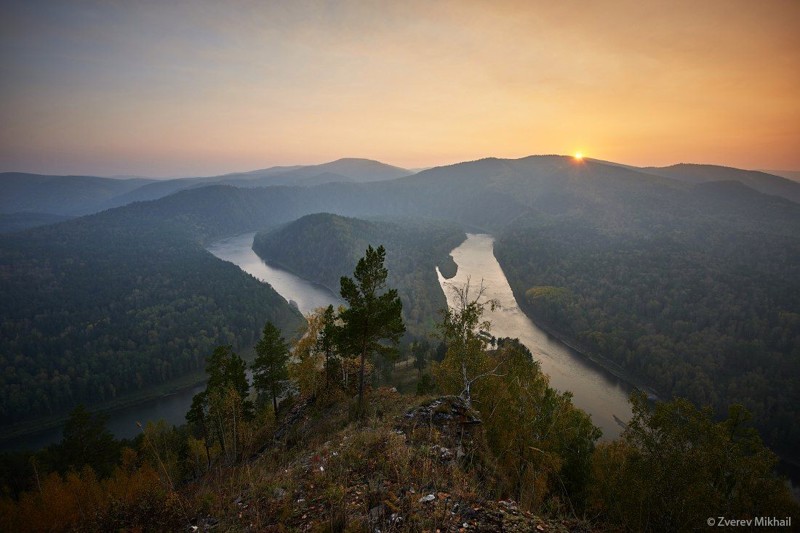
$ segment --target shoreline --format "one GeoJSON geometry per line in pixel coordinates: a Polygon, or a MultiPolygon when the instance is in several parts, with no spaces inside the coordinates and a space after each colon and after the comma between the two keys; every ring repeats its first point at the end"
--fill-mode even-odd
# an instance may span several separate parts
{"type": "Polygon", "coordinates": [[[643,379],[632,374],[614,361],[590,351],[584,347],[577,341],[559,332],[551,325],[535,316],[527,307],[527,305],[517,300],[518,305],[528,319],[547,334],[562,343],[584,359],[596,365],[632,387],[644,392],[650,401],[663,401],[664,395],[651,386],[645,383],[643,379]]]}
{"type": "MultiPolygon", "coordinates": [[[[665,396],[657,391],[651,386],[643,385],[641,380],[628,374],[621,366],[606,358],[592,353],[580,346],[578,342],[560,333],[550,325],[538,319],[526,308],[527,304],[522,304],[517,300],[518,305],[525,315],[538,327],[546,333],[565,345],[582,357],[605,370],[635,388],[646,393],[650,402],[663,401],[665,396]]],[[[778,460],[775,470],[785,475],[793,487],[800,486],[800,457],[789,455],[768,447],[768,449],[774,453],[778,460]]]]}
{"type": "MultiPolygon", "coordinates": [[[[89,410],[93,413],[100,413],[112,418],[115,413],[175,395],[203,384],[208,380],[204,370],[179,378],[173,382],[127,396],[91,406],[89,410]]],[[[12,451],[12,448],[2,449],[11,442],[51,431],[63,426],[69,418],[69,412],[62,414],[39,418],[32,421],[22,422],[4,427],[0,439],[0,451],[12,451]]]]}

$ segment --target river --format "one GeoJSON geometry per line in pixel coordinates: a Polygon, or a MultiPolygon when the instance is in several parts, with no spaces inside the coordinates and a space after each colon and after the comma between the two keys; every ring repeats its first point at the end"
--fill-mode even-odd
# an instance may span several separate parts
{"type": "MultiPolygon", "coordinates": [[[[467,239],[450,253],[458,265],[457,276],[447,281],[439,273],[439,280],[447,297],[452,298],[451,284],[464,284],[468,276],[476,284],[483,278],[487,296],[500,302],[501,308],[487,314],[487,318],[493,323],[492,334],[496,336],[517,338],[530,349],[536,359],[540,361],[542,370],[550,376],[552,386],[563,391],[572,391],[576,405],[590,414],[594,423],[602,429],[604,438],[615,438],[623,429],[614,417],[626,422],[631,418],[631,411],[627,399],[631,389],[628,385],[540,329],[520,310],[505,276],[493,253],[493,237],[483,234],[468,234],[467,239]]],[[[342,302],[325,288],[313,284],[288,272],[266,264],[252,250],[253,232],[218,241],[207,248],[218,258],[235,263],[246,272],[269,284],[287,300],[293,300],[304,314],[329,304],[337,305],[342,302]]]]}
{"type": "MultiPolygon", "coordinates": [[[[498,337],[519,338],[541,363],[542,370],[550,376],[552,386],[563,391],[572,391],[576,405],[590,414],[594,423],[603,430],[604,438],[615,438],[622,429],[614,417],[627,422],[632,414],[626,399],[630,388],[623,382],[536,327],[518,307],[505,276],[493,254],[493,238],[488,235],[469,234],[467,240],[451,252],[458,267],[458,274],[448,281],[439,274],[440,283],[449,299],[453,296],[449,286],[465,283],[468,277],[478,285],[482,278],[486,291],[486,297],[496,299],[501,305],[500,309],[488,313],[487,317],[492,323],[492,334],[498,337]]],[[[317,308],[342,303],[338,297],[325,288],[298,277],[291,273],[266,264],[251,249],[254,233],[247,233],[218,241],[208,246],[208,251],[220,259],[231,262],[258,279],[269,284],[288,301],[294,301],[301,312],[307,314],[317,308]]],[[[198,386],[181,390],[173,394],[114,411],[110,415],[108,427],[117,438],[132,438],[138,433],[137,422],[163,419],[170,424],[183,424],[193,396],[204,387],[198,386]]],[[[61,427],[10,440],[1,445],[0,449],[36,449],[61,440],[61,427]]]]}
{"type": "Polygon", "coordinates": [[[254,233],[247,233],[218,241],[212,244],[206,249],[220,259],[237,264],[241,269],[262,281],[268,283],[282,296],[289,301],[294,301],[301,312],[305,315],[320,307],[326,307],[332,303],[336,308],[342,302],[340,298],[324,287],[314,284],[287,271],[266,264],[252,249],[254,233]]]}
{"type": "Polygon", "coordinates": [[[493,311],[487,309],[485,316],[492,324],[491,334],[497,337],[517,338],[530,349],[535,359],[539,361],[543,372],[549,375],[551,386],[562,391],[571,391],[574,404],[591,415],[593,423],[602,429],[604,439],[613,439],[621,433],[622,427],[615,417],[624,423],[631,419],[631,410],[627,400],[632,387],[601,367],[584,357],[537,327],[519,308],[508,282],[493,253],[494,238],[485,234],[467,234],[467,240],[450,253],[459,267],[455,277],[448,280],[438,273],[440,282],[451,306],[455,304],[452,287],[463,287],[469,278],[471,288],[477,289],[482,281],[485,288],[483,301],[494,298],[501,306],[493,311]]]}
{"type": "MultiPolygon", "coordinates": [[[[304,315],[319,307],[326,307],[330,304],[337,306],[342,300],[325,288],[314,284],[284,270],[265,264],[251,249],[254,233],[248,233],[217,241],[208,246],[208,251],[220,259],[231,262],[263,282],[267,282],[285,299],[293,301],[304,315]]],[[[204,389],[204,384],[180,390],[172,394],[109,412],[108,429],[118,438],[133,438],[140,432],[136,422],[156,421],[163,418],[168,424],[179,425],[185,423],[185,415],[190,407],[193,396],[204,389]]],[[[0,443],[0,450],[38,449],[60,441],[62,436],[62,426],[26,435],[0,443]]]]}

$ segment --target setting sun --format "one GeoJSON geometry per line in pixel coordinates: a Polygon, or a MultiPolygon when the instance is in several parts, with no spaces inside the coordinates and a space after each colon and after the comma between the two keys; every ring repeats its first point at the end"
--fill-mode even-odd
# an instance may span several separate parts
{"type": "Polygon", "coordinates": [[[581,161],[583,158],[583,154],[580,152],[576,152],[574,155],[574,157],[576,160],[581,161]]]}

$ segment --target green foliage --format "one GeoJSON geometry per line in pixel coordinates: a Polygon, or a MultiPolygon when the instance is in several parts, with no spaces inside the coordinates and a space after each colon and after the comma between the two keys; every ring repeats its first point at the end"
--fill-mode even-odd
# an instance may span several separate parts
{"type": "Polygon", "coordinates": [[[206,371],[209,377],[205,390],[195,395],[190,409],[186,416],[187,420],[201,438],[205,440],[207,456],[209,461],[211,456],[210,444],[220,444],[227,461],[231,463],[237,461],[243,450],[243,445],[250,430],[245,423],[253,418],[253,406],[249,398],[249,385],[246,375],[246,363],[228,346],[219,346],[207,358],[206,371]]]}
{"type": "Polygon", "coordinates": [[[246,364],[242,358],[232,351],[232,346],[218,346],[206,360],[206,372],[209,376],[206,388],[206,394],[226,388],[231,388],[242,398],[246,416],[252,418],[252,405],[249,401],[249,383],[246,376],[246,364]]]}
{"type": "Polygon", "coordinates": [[[338,347],[340,343],[340,327],[336,324],[337,318],[333,306],[329,305],[324,311],[321,318],[321,328],[317,337],[316,350],[324,355],[325,379],[326,385],[332,383],[338,376],[340,370],[340,366],[338,355],[338,347]]]}
{"type": "Polygon", "coordinates": [[[442,310],[442,322],[437,326],[441,336],[447,347],[446,357],[435,369],[436,380],[445,392],[460,395],[471,406],[471,387],[478,381],[494,374],[502,362],[497,363],[490,358],[486,352],[486,337],[480,333],[490,328],[490,322],[481,320],[486,306],[494,309],[497,304],[492,300],[480,302],[484,289],[481,284],[476,294],[472,294],[469,279],[464,287],[453,287],[457,300],[456,308],[447,307],[442,310]]]}
{"type": "Polygon", "coordinates": [[[237,266],[215,259],[186,233],[171,225],[150,220],[129,220],[119,212],[113,218],[110,212],[0,238],[0,370],[0,424],[4,425],[51,415],[65,414],[79,403],[90,405],[123,400],[131,394],[143,395],[155,387],[166,385],[184,376],[202,373],[204,355],[220,344],[230,344],[242,350],[255,342],[266,319],[291,332],[302,324],[302,317],[268,286],[243,273],[237,266]]]}
{"type": "Polygon", "coordinates": [[[591,352],[617,363],[665,395],[685,396],[698,405],[710,404],[718,417],[724,416],[729,403],[741,403],[754,413],[756,424],[769,443],[791,454],[800,440],[800,411],[797,400],[800,370],[800,276],[797,238],[784,236],[785,227],[747,225],[743,220],[724,224],[715,219],[682,221],[662,221],[646,228],[628,227],[635,235],[616,236],[576,221],[509,229],[496,243],[495,252],[520,304],[539,321],[591,352]]]}
{"type": "Polygon", "coordinates": [[[619,441],[599,445],[593,460],[593,478],[591,486],[592,508],[610,523],[627,530],[646,531],[687,530],[706,527],[706,518],[722,516],[732,519],[750,519],[761,516],[783,517],[796,515],[800,509],[792,500],[785,483],[774,475],[775,456],[763,446],[755,430],[746,426],[750,415],[740,406],[731,407],[728,417],[720,422],[714,422],[710,409],[697,410],[689,401],[682,399],[657,404],[652,411],[644,394],[634,394],[631,399],[633,407],[633,418],[619,441]]]}
{"type": "Polygon", "coordinates": [[[431,351],[430,343],[426,338],[425,340],[412,342],[411,350],[414,360],[413,364],[414,368],[418,371],[420,378],[424,370],[430,357],[431,351]]]}
{"type": "Polygon", "coordinates": [[[106,428],[107,416],[99,414],[92,414],[84,406],[80,405],[71,412],[64,427],[62,441],[51,450],[50,462],[58,469],[65,473],[69,469],[80,471],[86,466],[91,467],[94,472],[104,477],[109,475],[117,463],[120,453],[120,444],[106,428]]]}
{"type": "Polygon", "coordinates": [[[497,349],[491,353],[492,359],[503,362],[502,373],[476,385],[475,402],[483,416],[489,447],[496,455],[503,490],[526,508],[573,513],[583,507],[590,471],[591,459],[595,444],[601,433],[592,423],[588,415],[573,405],[571,393],[558,391],[550,387],[548,377],[543,373],[529,350],[516,339],[500,339],[497,349]]]}
{"type": "Polygon", "coordinates": [[[405,329],[402,317],[402,305],[395,288],[384,291],[388,272],[384,265],[385,257],[385,250],[382,245],[375,249],[368,245],[364,257],[359,260],[354,272],[354,279],[343,276],[340,281],[342,298],[350,305],[339,313],[342,324],[340,343],[345,353],[360,357],[359,386],[359,407],[363,406],[364,378],[365,360],[376,353],[387,354],[392,348],[382,343],[385,339],[396,346],[405,329]]]}
{"type": "Polygon", "coordinates": [[[289,359],[289,349],[279,330],[271,322],[267,322],[264,327],[262,337],[254,347],[257,355],[252,365],[254,385],[259,396],[269,394],[272,399],[274,412],[276,417],[278,408],[277,403],[278,397],[285,390],[285,381],[288,377],[287,363],[289,359]]]}
{"type": "Polygon", "coordinates": [[[306,216],[273,231],[257,233],[252,247],[258,255],[303,277],[333,289],[338,287],[340,278],[349,274],[367,246],[382,243],[386,250],[386,264],[389,271],[386,284],[397,289],[403,305],[403,318],[410,333],[421,337],[432,330],[438,310],[446,305],[435,271],[437,264],[451,276],[455,273],[455,265],[448,253],[464,239],[464,232],[455,225],[437,220],[421,219],[411,220],[405,219],[363,220],[328,214],[316,214],[306,216]]]}
{"type": "Polygon", "coordinates": [[[482,319],[484,307],[496,305],[492,301],[480,302],[482,289],[471,295],[468,283],[456,291],[458,306],[444,310],[440,331],[447,348],[445,358],[434,370],[437,383],[444,392],[460,394],[468,404],[478,409],[485,426],[487,441],[497,463],[499,488],[502,492],[519,502],[525,508],[565,511],[566,504],[572,512],[584,503],[591,457],[595,442],[600,436],[600,430],[592,424],[589,416],[572,404],[570,393],[561,393],[550,387],[548,377],[542,373],[530,351],[516,339],[500,339],[495,350],[489,350],[487,339],[490,324],[482,319]]]}

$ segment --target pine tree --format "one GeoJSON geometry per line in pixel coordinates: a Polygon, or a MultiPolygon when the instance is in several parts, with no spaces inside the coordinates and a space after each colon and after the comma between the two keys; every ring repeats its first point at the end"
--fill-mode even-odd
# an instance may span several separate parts
{"type": "Polygon", "coordinates": [[[253,418],[253,405],[249,398],[249,385],[246,374],[246,364],[242,358],[232,351],[232,346],[218,346],[206,360],[206,371],[209,377],[205,390],[194,396],[191,408],[187,414],[186,419],[200,434],[206,441],[213,439],[219,442],[230,460],[236,460],[241,449],[240,442],[242,438],[243,422],[253,418]]]}
{"type": "Polygon", "coordinates": [[[331,378],[334,373],[333,363],[335,362],[337,344],[339,340],[339,329],[336,323],[336,318],[333,306],[329,305],[324,311],[322,315],[322,327],[318,335],[316,349],[325,356],[325,384],[327,388],[330,384],[331,378]]]}
{"type": "Polygon", "coordinates": [[[374,249],[369,245],[364,256],[358,261],[353,278],[341,277],[341,295],[350,306],[341,312],[342,328],[341,344],[351,353],[360,357],[359,382],[359,413],[363,413],[364,371],[366,359],[375,353],[388,352],[392,348],[380,342],[386,339],[396,347],[400,337],[406,331],[402,318],[402,305],[396,289],[384,290],[388,271],[384,266],[385,250],[383,246],[374,249]]]}
{"type": "Polygon", "coordinates": [[[255,346],[257,356],[253,364],[253,375],[254,385],[260,397],[263,394],[270,394],[276,419],[278,414],[277,399],[285,391],[285,382],[288,378],[287,364],[289,357],[289,347],[283,338],[279,329],[270,322],[264,325],[262,337],[255,346]]]}

